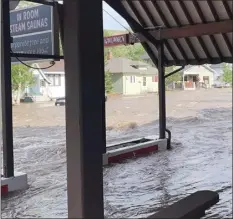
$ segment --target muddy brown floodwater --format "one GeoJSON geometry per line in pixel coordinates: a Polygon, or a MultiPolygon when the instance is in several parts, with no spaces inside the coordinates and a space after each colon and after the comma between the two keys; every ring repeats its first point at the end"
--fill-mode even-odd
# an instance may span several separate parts
{"type": "MultiPolygon", "coordinates": [[[[105,215],[110,218],[145,217],[174,202],[198,190],[210,189],[219,192],[220,202],[208,211],[205,218],[232,218],[232,89],[211,89],[209,90],[167,92],[167,114],[168,118],[167,125],[172,132],[172,150],[158,153],[140,158],[127,160],[122,163],[104,168],[104,183],[105,215]]],[[[15,165],[16,171],[22,171],[28,173],[29,183],[29,189],[9,196],[2,199],[2,217],[11,217],[18,218],[25,217],[44,218],[67,217],[66,170],[66,163],[64,107],[55,107],[53,102],[39,104],[23,104],[19,106],[14,106],[14,131],[15,165]]],[[[119,142],[119,140],[158,134],[158,95],[152,94],[143,96],[119,97],[121,96],[110,97],[106,104],[107,130],[107,143],[119,142]]]]}

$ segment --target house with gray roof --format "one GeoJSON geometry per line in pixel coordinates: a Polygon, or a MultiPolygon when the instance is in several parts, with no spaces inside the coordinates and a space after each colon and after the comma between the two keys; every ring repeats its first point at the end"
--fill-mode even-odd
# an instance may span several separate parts
{"type": "Polygon", "coordinates": [[[61,61],[56,61],[54,65],[52,67],[50,62],[45,62],[33,63],[31,66],[35,68],[31,70],[33,74],[34,80],[34,84],[31,86],[25,89],[22,94],[23,99],[26,93],[26,97],[27,96],[33,97],[33,101],[39,102],[42,101],[47,101],[58,98],[59,97],[64,97],[65,95],[65,77],[64,64],[64,60],[59,60],[61,61]],[[50,69],[46,67],[51,66],[50,69]]]}
{"type": "Polygon", "coordinates": [[[105,70],[110,72],[111,77],[113,85],[113,93],[116,93],[126,95],[137,95],[150,92],[158,92],[158,70],[154,67],[147,63],[140,61],[135,61],[125,58],[112,58],[106,62],[105,70]]]}
{"type": "MultiPolygon", "coordinates": [[[[205,64],[207,65],[192,66],[190,65],[185,67],[183,71],[183,79],[182,86],[184,90],[194,90],[201,86],[202,85],[206,88],[211,88],[215,82],[223,73],[223,64],[213,65],[209,65],[205,64]]],[[[146,52],[145,54],[141,56],[142,60],[152,65],[154,64],[146,52]]],[[[182,66],[178,66],[174,68],[178,68],[182,66]]]]}

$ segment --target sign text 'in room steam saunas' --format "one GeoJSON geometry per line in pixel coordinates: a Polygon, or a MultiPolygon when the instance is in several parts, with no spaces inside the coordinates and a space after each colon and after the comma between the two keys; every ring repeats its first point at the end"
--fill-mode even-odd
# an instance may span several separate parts
{"type": "MultiPolygon", "coordinates": [[[[46,5],[41,5],[39,6],[31,7],[18,10],[14,10],[10,12],[10,33],[13,40],[11,44],[11,48],[14,53],[31,54],[50,55],[55,55],[55,47],[60,45],[54,45],[54,35],[58,40],[59,36],[59,32],[54,30],[54,24],[53,7],[46,5]]],[[[35,61],[41,59],[21,57],[20,60],[23,61],[35,61]]],[[[18,62],[16,58],[12,58],[12,63],[18,62]]]]}
{"type": "Polygon", "coordinates": [[[48,31],[52,29],[52,11],[50,6],[46,6],[42,5],[44,6],[38,6],[36,7],[19,10],[12,11],[10,14],[10,30],[11,36],[15,36],[27,34],[37,32],[48,31]]]}

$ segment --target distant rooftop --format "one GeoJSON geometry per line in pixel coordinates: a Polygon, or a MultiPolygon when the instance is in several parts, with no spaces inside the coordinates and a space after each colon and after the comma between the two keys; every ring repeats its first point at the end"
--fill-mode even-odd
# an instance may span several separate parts
{"type": "Polygon", "coordinates": [[[177,65],[175,66],[186,65],[217,64],[223,62],[232,63],[233,50],[232,43],[233,30],[232,23],[233,14],[232,9],[232,0],[217,1],[201,0],[202,1],[192,0],[186,1],[182,0],[176,1],[172,0],[158,1],[154,0],[140,1],[130,1],[104,0],[124,18],[125,18],[134,32],[140,32],[146,40],[142,43],[146,51],[155,62],[156,65],[158,61],[158,54],[156,36],[157,38],[158,31],[150,29],[157,27],[164,27],[161,31],[163,33],[165,45],[164,50],[164,60],[166,65],[168,66],[177,65]]]}
{"type": "Polygon", "coordinates": [[[136,61],[125,58],[113,58],[109,60],[108,61],[105,68],[105,69],[111,72],[112,73],[135,73],[139,74],[143,72],[143,73],[152,74],[157,74],[158,72],[157,68],[155,68],[147,63],[140,61],[136,61]]]}
{"type": "Polygon", "coordinates": [[[52,66],[51,65],[51,63],[49,62],[42,62],[38,63],[39,67],[42,68],[47,68],[48,69],[43,69],[43,72],[47,73],[56,72],[64,72],[64,60],[59,60],[61,61],[56,61],[54,66],[53,66],[49,68],[46,67],[52,66]]]}

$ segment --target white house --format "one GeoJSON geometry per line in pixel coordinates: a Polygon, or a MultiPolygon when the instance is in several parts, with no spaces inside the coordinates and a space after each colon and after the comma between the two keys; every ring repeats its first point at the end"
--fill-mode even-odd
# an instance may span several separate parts
{"type": "Polygon", "coordinates": [[[136,95],[151,92],[158,92],[158,70],[149,64],[143,62],[130,60],[126,58],[112,58],[108,60],[108,61],[104,69],[110,72],[113,85],[113,93],[116,93],[126,95],[136,95]]]}
{"type": "Polygon", "coordinates": [[[188,66],[184,69],[183,74],[183,86],[184,90],[194,90],[198,88],[204,87],[205,88],[211,88],[214,83],[214,76],[216,73],[214,70],[207,65],[202,65],[196,66],[188,66]]]}
{"type": "Polygon", "coordinates": [[[46,67],[50,66],[52,65],[48,62],[37,63],[33,64],[33,67],[39,69],[33,69],[33,73],[35,80],[35,84],[31,87],[26,90],[26,92],[28,96],[32,96],[35,101],[46,101],[65,96],[65,78],[64,65],[64,61],[62,60],[60,61],[56,61],[55,65],[49,68],[46,67]]]}

